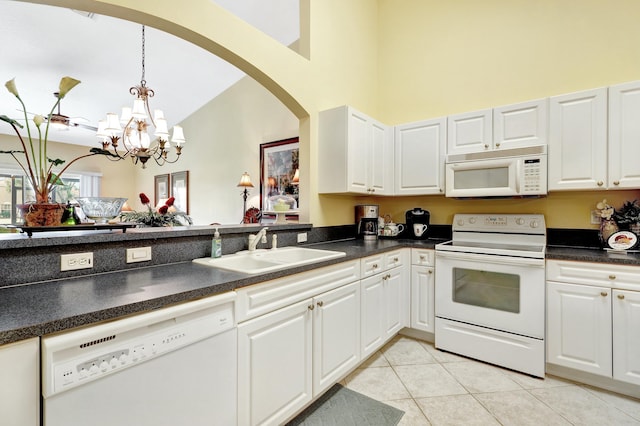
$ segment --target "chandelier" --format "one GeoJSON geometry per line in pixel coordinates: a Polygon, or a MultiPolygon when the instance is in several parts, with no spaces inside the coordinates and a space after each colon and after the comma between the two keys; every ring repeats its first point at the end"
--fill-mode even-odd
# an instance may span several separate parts
{"type": "Polygon", "coordinates": [[[130,93],[136,96],[132,108],[123,106],[120,118],[116,113],[108,113],[106,119],[99,121],[96,135],[102,145],[102,154],[106,154],[107,158],[117,161],[131,158],[134,164],[141,163],[143,170],[151,157],[160,167],[166,163],[175,163],[181,154],[182,146],[185,142],[182,126],[174,126],[170,144],[167,123],[162,110],[156,110],[151,114],[149,103],[149,98],[154,96],[154,92],[151,88],[146,86],[145,73],[145,26],[142,26],[142,74],[140,84],[130,88],[130,93]],[[170,159],[171,143],[175,144],[175,158],[170,159]],[[153,140],[149,134],[150,124],[155,128],[153,140]]]}

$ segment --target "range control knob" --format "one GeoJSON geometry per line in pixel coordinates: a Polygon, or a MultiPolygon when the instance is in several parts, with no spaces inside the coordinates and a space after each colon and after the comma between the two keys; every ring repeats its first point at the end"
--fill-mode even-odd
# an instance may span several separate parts
{"type": "Polygon", "coordinates": [[[469,219],[469,223],[471,224],[475,224],[476,222],[476,218],[474,217],[470,217],[469,219]]]}
{"type": "Polygon", "coordinates": [[[536,228],[540,226],[539,225],[538,221],[534,220],[533,219],[530,223],[530,227],[532,228],[536,228]]]}
{"type": "Polygon", "coordinates": [[[89,373],[87,369],[85,368],[81,368],[79,372],[81,378],[87,377],[89,373]]]}
{"type": "Polygon", "coordinates": [[[119,356],[118,360],[121,364],[125,364],[126,363],[128,359],[127,354],[123,353],[119,356]]]}
{"type": "Polygon", "coordinates": [[[99,367],[96,365],[94,364],[90,367],[89,372],[91,374],[97,374],[99,371],[99,367]]]}
{"type": "Polygon", "coordinates": [[[525,221],[523,218],[519,217],[520,218],[517,218],[515,222],[516,222],[517,225],[522,225],[526,222],[525,221]]]}
{"type": "Polygon", "coordinates": [[[464,219],[458,219],[457,221],[457,225],[459,226],[463,226],[464,224],[464,219]]]}
{"type": "Polygon", "coordinates": [[[104,371],[103,372],[108,370],[109,365],[108,362],[104,361],[103,360],[100,364],[100,370],[104,371]]]}
{"type": "Polygon", "coordinates": [[[111,367],[112,368],[116,368],[118,365],[118,360],[115,356],[110,360],[109,364],[111,367]]]}

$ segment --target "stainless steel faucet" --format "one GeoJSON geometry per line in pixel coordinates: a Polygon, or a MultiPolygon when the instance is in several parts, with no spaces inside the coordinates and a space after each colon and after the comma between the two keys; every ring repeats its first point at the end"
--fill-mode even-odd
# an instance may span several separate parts
{"type": "Polygon", "coordinates": [[[268,227],[264,227],[256,234],[250,234],[248,238],[248,250],[250,251],[254,251],[259,243],[261,242],[266,243],[267,242],[266,237],[266,232],[268,229],[268,227]]]}

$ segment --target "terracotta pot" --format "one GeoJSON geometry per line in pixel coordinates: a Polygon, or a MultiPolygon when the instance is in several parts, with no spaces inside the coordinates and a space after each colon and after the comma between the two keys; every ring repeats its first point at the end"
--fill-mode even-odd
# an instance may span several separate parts
{"type": "Polygon", "coordinates": [[[22,214],[25,226],[60,226],[65,207],[63,204],[53,203],[30,203],[18,206],[22,214]]]}

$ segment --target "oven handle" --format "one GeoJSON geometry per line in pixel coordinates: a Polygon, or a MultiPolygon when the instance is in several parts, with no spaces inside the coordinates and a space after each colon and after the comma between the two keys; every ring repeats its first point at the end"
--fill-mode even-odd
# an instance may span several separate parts
{"type": "Polygon", "coordinates": [[[436,258],[446,258],[454,260],[463,260],[490,263],[534,267],[540,267],[544,268],[545,264],[545,259],[515,257],[495,255],[491,255],[468,253],[455,252],[437,251],[436,249],[436,258]]]}

